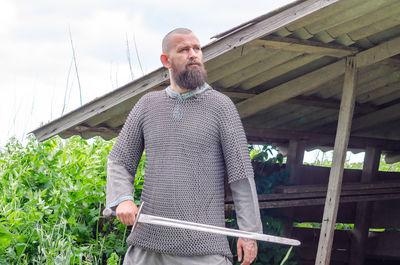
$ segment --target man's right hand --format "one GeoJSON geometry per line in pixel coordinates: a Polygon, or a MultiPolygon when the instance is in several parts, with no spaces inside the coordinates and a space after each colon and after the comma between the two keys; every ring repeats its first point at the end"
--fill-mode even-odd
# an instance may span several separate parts
{"type": "Polygon", "coordinates": [[[116,213],[118,220],[122,223],[126,225],[131,226],[134,224],[136,216],[138,212],[138,209],[134,202],[130,200],[127,200],[122,202],[118,205],[116,209],[116,213]]]}

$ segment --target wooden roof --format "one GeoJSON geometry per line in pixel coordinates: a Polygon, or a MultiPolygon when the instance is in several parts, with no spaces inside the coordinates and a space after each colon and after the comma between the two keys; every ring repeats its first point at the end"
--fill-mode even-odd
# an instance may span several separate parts
{"type": "MultiPolygon", "coordinates": [[[[250,21],[222,34],[213,42],[203,48],[205,65],[208,72],[208,83],[216,89],[226,94],[236,103],[250,141],[286,141],[292,138],[308,140],[311,144],[328,145],[332,146],[338,118],[344,75],[346,56],[355,56],[358,67],[357,95],[350,142],[350,146],[361,147],[372,144],[380,146],[385,150],[400,150],[400,0],[307,0],[295,2],[283,8],[250,21]]],[[[140,97],[149,91],[164,89],[168,84],[168,70],[160,68],[79,108],[33,131],[37,138],[42,141],[58,134],[63,137],[79,134],[86,139],[98,135],[108,139],[116,137],[129,112],[140,97]]]]}

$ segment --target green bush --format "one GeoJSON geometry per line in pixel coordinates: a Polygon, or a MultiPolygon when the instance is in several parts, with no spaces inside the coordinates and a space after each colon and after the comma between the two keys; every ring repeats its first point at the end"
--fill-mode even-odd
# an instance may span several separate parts
{"type": "MultiPolygon", "coordinates": [[[[34,138],[30,137],[27,144],[23,145],[12,138],[1,151],[0,168],[0,264],[107,264],[107,258],[111,265],[119,262],[115,255],[122,255],[126,250],[125,238],[126,232],[126,227],[117,221],[106,220],[101,216],[101,211],[104,207],[106,178],[106,168],[107,156],[113,145],[113,141],[107,141],[97,138],[87,141],[78,137],[72,137],[66,140],[55,137],[42,143],[37,142],[34,138]]],[[[141,175],[136,182],[140,185],[141,175]]]]}

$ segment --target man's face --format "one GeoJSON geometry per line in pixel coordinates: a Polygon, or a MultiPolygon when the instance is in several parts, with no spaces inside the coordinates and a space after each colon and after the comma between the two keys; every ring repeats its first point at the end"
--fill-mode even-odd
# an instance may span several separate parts
{"type": "Polygon", "coordinates": [[[173,34],[171,37],[171,43],[168,55],[171,65],[171,71],[172,77],[179,87],[192,90],[197,88],[201,86],[205,83],[206,77],[206,72],[202,60],[202,53],[199,41],[195,35],[192,33],[190,34],[173,34]]]}

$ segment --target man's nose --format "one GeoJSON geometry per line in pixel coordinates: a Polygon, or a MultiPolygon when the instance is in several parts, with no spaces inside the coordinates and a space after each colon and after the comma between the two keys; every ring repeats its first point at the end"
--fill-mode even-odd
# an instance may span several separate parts
{"type": "Polygon", "coordinates": [[[189,51],[189,57],[192,58],[197,58],[198,56],[198,54],[192,47],[189,51]]]}

